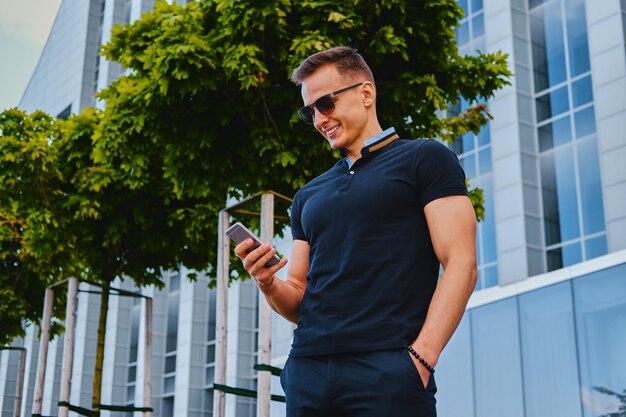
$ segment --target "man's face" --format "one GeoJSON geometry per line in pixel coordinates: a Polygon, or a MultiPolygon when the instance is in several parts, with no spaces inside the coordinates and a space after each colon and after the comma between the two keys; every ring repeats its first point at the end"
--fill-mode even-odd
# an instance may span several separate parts
{"type": "MultiPolygon", "coordinates": [[[[333,97],[335,107],[333,111],[327,115],[322,114],[315,108],[314,113],[314,126],[328,141],[333,149],[344,148],[350,152],[351,148],[358,151],[367,137],[363,137],[368,117],[368,111],[363,101],[362,86],[358,86],[333,97]]],[[[348,79],[341,76],[337,70],[334,64],[328,64],[319,68],[302,82],[302,87],[301,91],[303,99],[305,105],[309,105],[322,96],[344,88],[357,83],[367,81],[364,79],[348,79]]]]}

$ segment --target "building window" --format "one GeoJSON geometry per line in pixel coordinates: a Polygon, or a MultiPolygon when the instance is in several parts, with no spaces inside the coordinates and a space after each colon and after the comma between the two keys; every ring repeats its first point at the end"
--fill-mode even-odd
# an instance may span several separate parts
{"type": "Polygon", "coordinates": [[[60,120],[67,120],[71,114],[72,105],[71,104],[68,106],[62,111],[58,114],[56,118],[60,120]]]}
{"type": "Polygon", "coordinates": [[[213,406],[214,392],[213,388],[215,375],[216,338],[216,316],[217,312],[216,307],[216,290],[212,288],[209,292],[208,309],[207,314],[208,318],[207,323],[207,336],[206,347],[205,370],[204,396],[203,413],[203,417],[211,417],[213,414],[213,406]]]}
{"type": "MultiPolygon", "coordinates": [[[[495,220],[492,177],[492,165],[491,146],[489,125],[485,125],[477,135],[471,132],[458,137],[450,147],[456,153],[472,187],[478,187],[483,190],[485,199],[485,219],[477,225],[477,247],[478,277],[476,289],[482,289],[498,285],[498,277],[495,220]]],[[[456,32],[456,38],[460,55],[469,55],[485,49],[484,32],[484,17],[482,0],[459,0],[458,4],[464,11],[464,15],[456,32]]],[[[448,116],[457,116],[473,104],[461,97],[459,102],[449,106],[448,116]]]]}
{"type": "Polygon", "coordinates": [[[596,134],[596,128],[585,19],[584,0],[529,0],[538,146],[540,158],[544,236],[547,270],[551,271],[602,255],[607,252],[606,234],[596,134]]]}
{"type": "MultiPolygon", "coordinates": [[[[132,298],[130,336],[130,345],[127,371],[126,388],[126,406],[134,406],[135,402],[135,395],[137,376],[138,350],[141,309],[141,298],[137,297],[132,298]]],[[[128,417],[132,417],[133,413],[129,412],[125,414],[128,417]]]]}
{"type": "Polygon", "coordinates": [[[176,370],[177,338],[180,291],[180,274],[174,274],[169,279],[167,304],[166,342],[164,360],[163,387],[163,417],[173,416],[176,370]]]}

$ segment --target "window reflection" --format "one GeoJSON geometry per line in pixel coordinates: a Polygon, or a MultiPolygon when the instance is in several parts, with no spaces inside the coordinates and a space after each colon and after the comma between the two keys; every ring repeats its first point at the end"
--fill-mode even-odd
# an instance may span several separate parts
{"type": "Polygon", "coordinates": [[[587,136],[592,134],[596,132],[595,116],[593,107],[590,107],[583,110],[576,112],[574,116],[575,121],[576,137],[579,138],[587,136]]]}
{"type": "Polygon", "coordinates": [[[619,402],[616,397],[604,391],[623,393],[626,388],[626,362],[624,358],[624,346],[626,346],[626,279],[626,265],[622,265],[574,280],[574,301],[576,305],[576,320],[580,367],[582,400],[585,417],[595,417],[599,415],[618,415],[619,402]]]}
{"type": "Polygon", "coordinates": [[[572,87],[573,103],[574,107],[580,106],[590,102],[593,100],[593,93],[592,88],[591,77],[587,76],[577,81],[572,83],[572,87]]]}
{"type": "Polygon", "coordinates": [[[568,0],[564,2],[565,9],[567,30],[569,59],[571,76],[574,77],[590,70],[589,54],[587,36],[587,29],[584,5],[584,0],[568,0]]]}
{"type": "Polygon", "coordinates": [[[576,343],[571,288],[570,281],[527,293],[519,296],[520,323],[523,365],[525,406],[526,417],[581,417],[578,368],[576,350],[571,348],[576,343]]]}
{"type": "Polygon", "coordinates": [[[542,126],[538,129],[539,145],[540,151],[548,150],[571,141],[571,134],[570,117],[565,117],[542,126]]]}
{"type": "Polygon", "coordinates": [[[537,98],[536,102],[537,122],[541,122],[542,121],[558,115],[569,110],[567,87],[563,87],[558,89],[537,98]]]}
{"type": "Polygon", "coordinates": [[[580,176],[580,190],[581,196],[582,216],[585,234],[590,234],[602,232],[605,227],[604,213],[601,189],[601,185],[599,161],[597,146],[597,141],[595,137],[580,142],[578,145],[578,153],[580,176]]]}
{"type": "Polygon", "coordinates": [[[549,87],[565,81],[566,77],[565,51],[562,22],[561,6],[559,1],[551,1],[542,6],[535,9],[530,12],[531,37],[532,47],[533,65],[535,76],[535,91],[539,92],[549,87]]]}
{"type": "Polygon", "coordinates": [[[551,245],[579,237],[580,233],[578,222],[577,194],[572,151],[572,147],[565,147],[542,156],[541,161],[542,187],[546,244],[551,245]]]}

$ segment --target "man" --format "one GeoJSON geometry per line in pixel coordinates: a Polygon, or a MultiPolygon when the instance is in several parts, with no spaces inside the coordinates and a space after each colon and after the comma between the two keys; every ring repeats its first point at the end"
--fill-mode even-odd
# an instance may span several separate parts
{"type": "Polygon", "coordinates": [[[293,245],[286,282],[273,275],[287,264],[286,258],[268,269],[263,267],[276,251],[267,244],[247,253],[252,240],[241,243],[235,251],[273,309],[297,325],[290,355],[280,378],[287,397],[287,415],[291,417],[320,416],[354,417],[436,416],[434,371],[441,352],[459,323],[476,280],[475,233],[475,215],[467,194],[464,174],[455,155],[443,145],[431,140],[400,140],[392,127],[383,131],[376,117],[376,89],[371,71],[357,50],[347,47],[337,47],[311,55],[293,72],[292,79],[299,85],[305,106],[298,111],[303,120],[312,124],[343,157],[335,166],[303,187],[295,196],[291,210],[293,245]],[[445,270],[438,281],[439,262],[445,270]]]}

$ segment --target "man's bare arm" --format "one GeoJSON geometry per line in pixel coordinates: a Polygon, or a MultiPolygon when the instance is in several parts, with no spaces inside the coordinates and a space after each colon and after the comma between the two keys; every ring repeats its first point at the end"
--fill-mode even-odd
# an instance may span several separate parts
{"type": "MultiPolygon", "coordinates": [[[[435,366],[443,349],[456,329],[464,313],[467,302],[475,286],[477,277],[476,258],[476,220],[474,211],[470,201],[466,196],[449,196],[431,201],[424,209],[435,253],[444,267],[444,272],[440,278],[432,299],[423,328],[412,346],[431,366],[435,366]]],[[[413,357],[425,387],[428,381],[429,371],[413,357]]]]}
{"type": "Polygon", "coordinates": [[[277,264],[269,268],[264,267],[265,263],[275,255],[275,250],[266,243],[248,254],[245,253],[252,245],[252,240],[250,239],[236,246],[235,252],[242,261],[245,268],[257,283],[259,288],[274,311],[294,323],[298,322],[299,309],[307,283],[306,277],[309,270],[309,246],[306,241],[294,240],[291,253],[291,258],[286,280],[282,281],[275,276],[276,272],[284,267],[287,262],[283,257],[277,264]]]}

